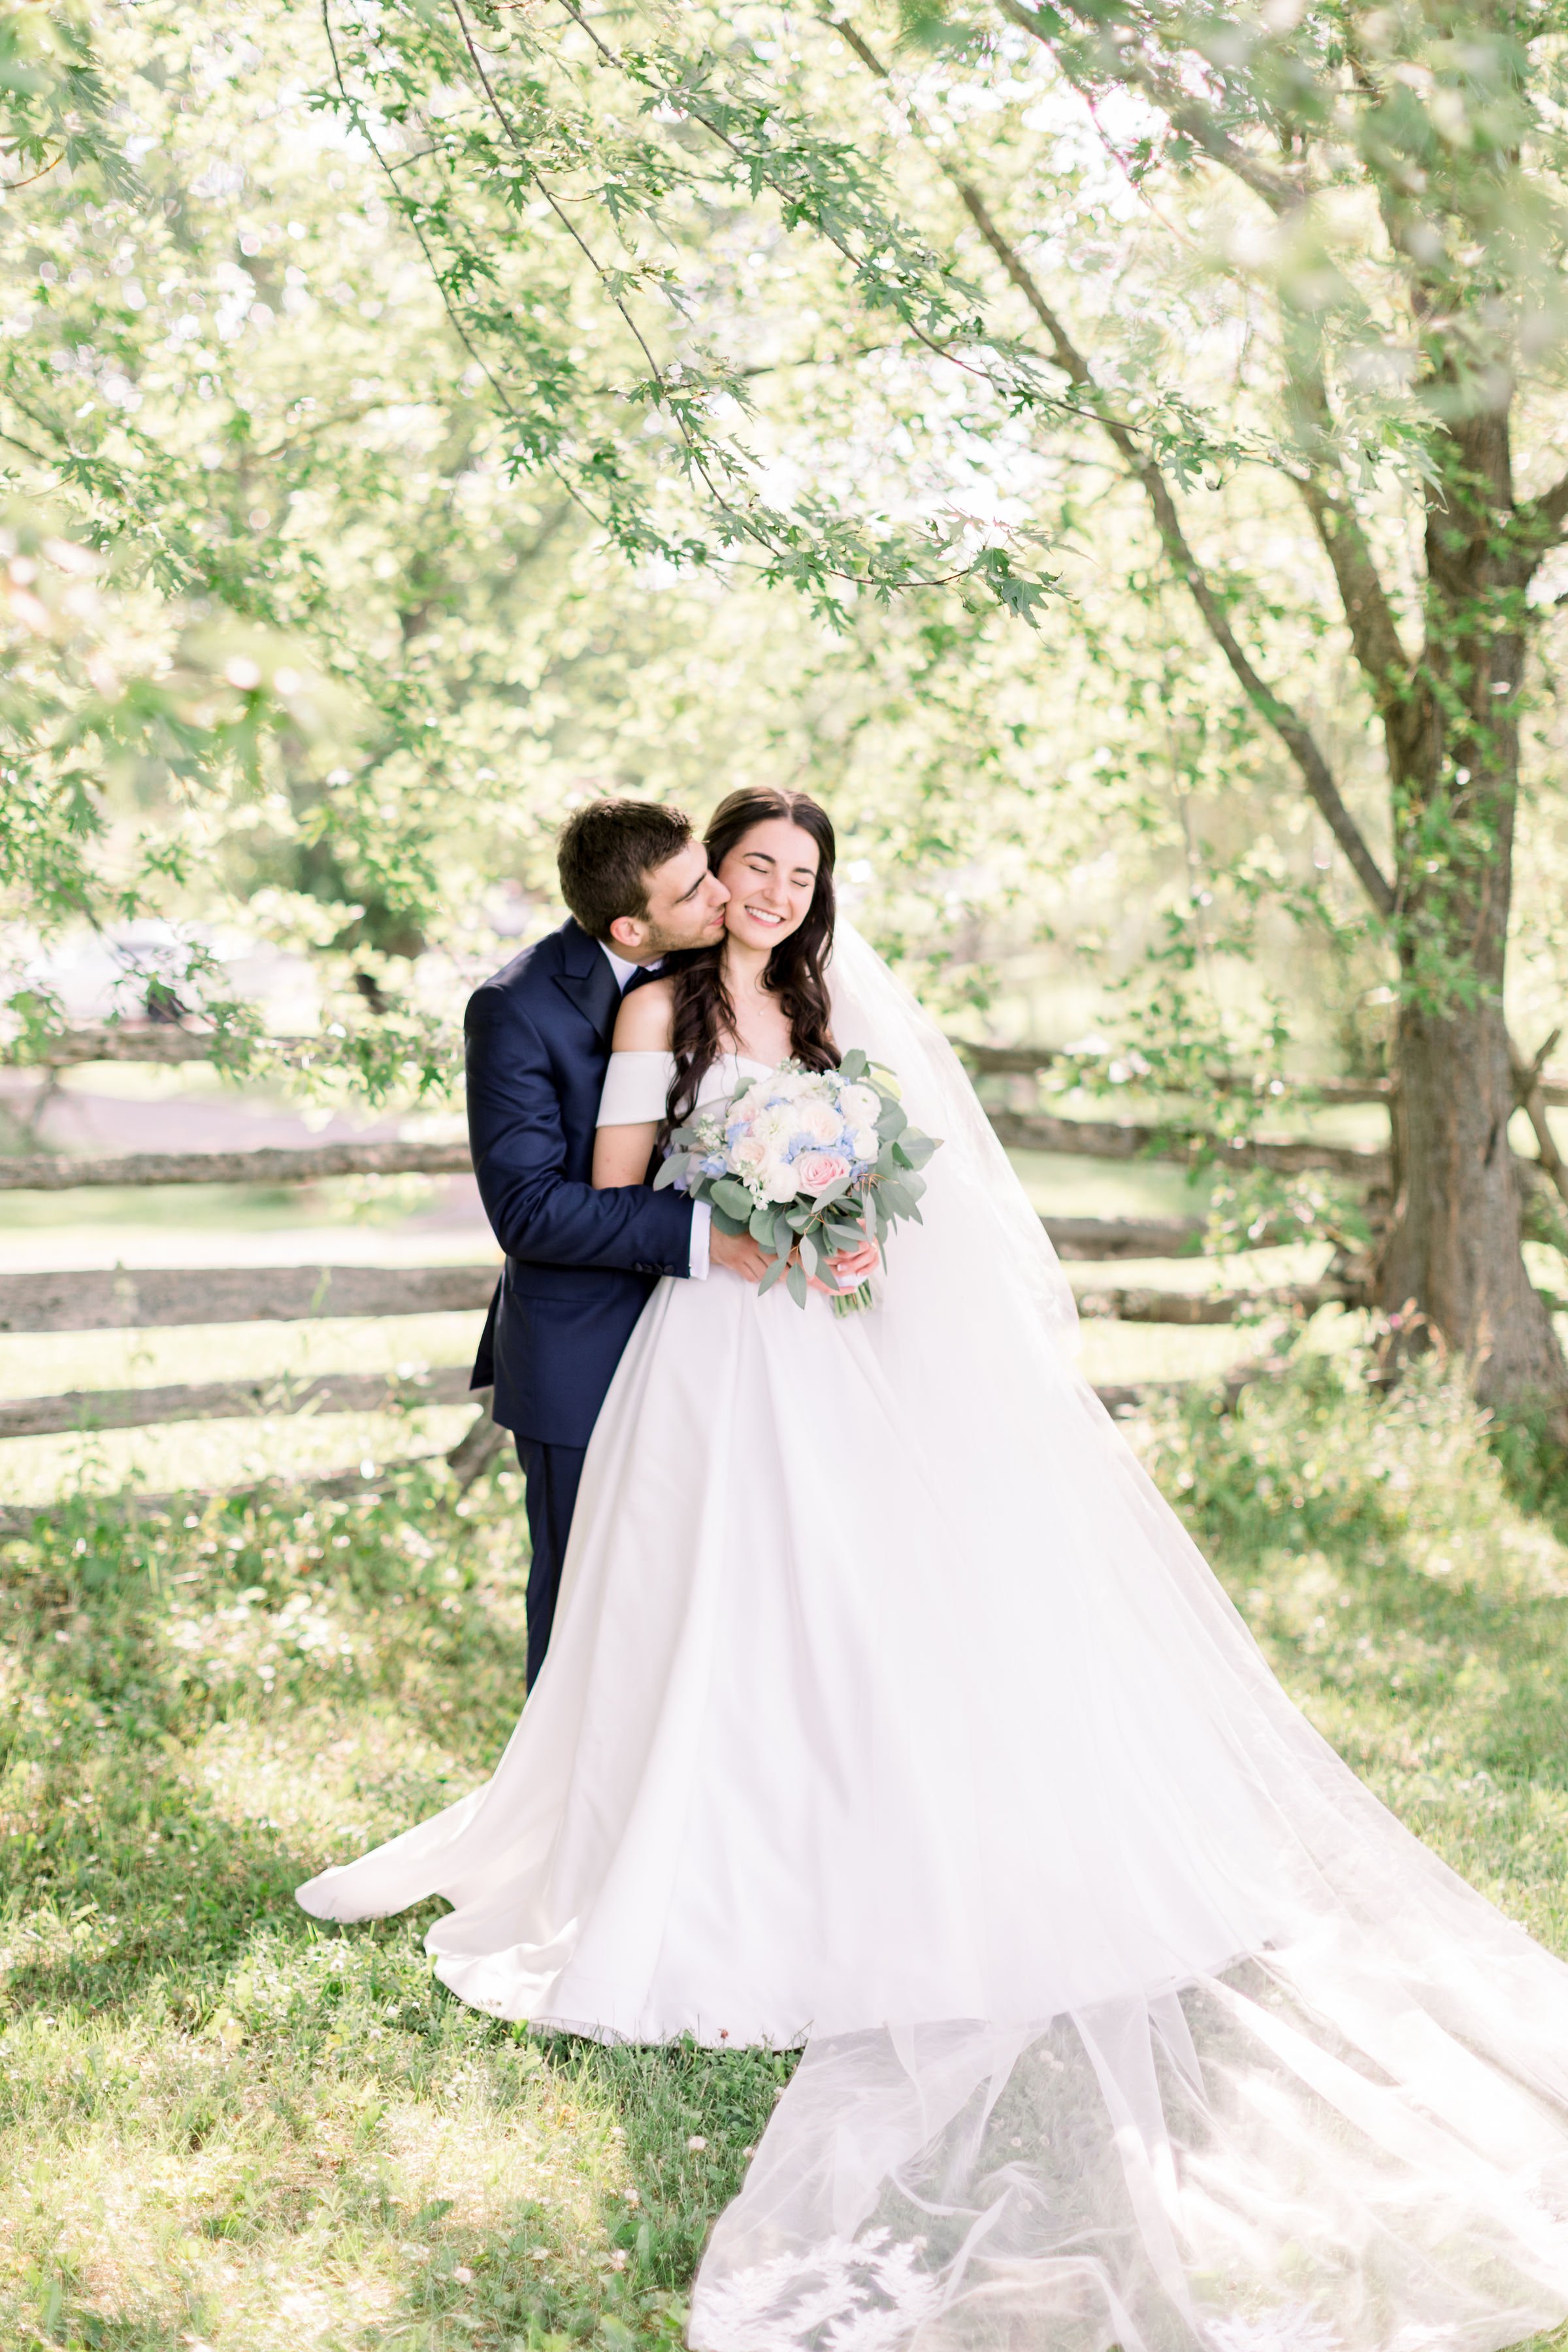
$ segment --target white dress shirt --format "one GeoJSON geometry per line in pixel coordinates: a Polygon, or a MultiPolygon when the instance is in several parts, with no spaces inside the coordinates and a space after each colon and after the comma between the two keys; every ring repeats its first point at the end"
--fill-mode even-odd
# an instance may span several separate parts
{"type": "MultiPolygon", "coordinates": [[[[710,1270],[711,1212],[708,1202],[695,1202],[693,1206],[689,1267],[689,1278],[705,1279],[710,1270]]],[[[617,955],[601,940],[600,944],[615,975],[617,985],[623,995],[633,975],[642,967],[617,955]]],[[[658,970],[658,961],[648,968],[658,970]]]]}

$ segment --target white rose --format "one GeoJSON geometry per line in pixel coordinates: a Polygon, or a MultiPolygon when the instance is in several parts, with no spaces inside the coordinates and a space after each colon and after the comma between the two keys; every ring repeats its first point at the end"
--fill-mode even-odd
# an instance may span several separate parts
{"type": "Polygon", "coordinates": [[[762,1188],[764,1199],[782,1204],[792,1201],[796,1197],[797,1181],[793,1166],[784,1161],[773,1161],[766,1169],[762,1188]]]}
{"type": "Polygon", "coordinates": [[[882,1109],[879,1099],[873,1088],[858,1084],[850,1084],[840,1092],[839,1107],[845,1121],[854,1129],[874,1128],[882,1109]]]}
{"type": "Polygon", "coordinates": [[[877,1159],[879,1144],[874,1128],[858,1128],[853,1130],[850,1139],[850,1149],[856,1160],[871,1160],[877,1159]]]}
{"type": "Polygon", "coordinates": [[[795,1120],[795,1131],[805,1137],[814,1145],[825,1147],[838,1141],[842,1129],[842,1122],[838,1112],[830,1102],[817,1098],[804,1101],[799,1107],[795,1120]]]}
{"type": "Polygon", "coordinates": [[[768,1156],[764,1144],[753,1135],[746,1135],[739,1139],[732,1148],[730,1155],[737,1171],[748,1179],[763,1167],[768,1156]]]}

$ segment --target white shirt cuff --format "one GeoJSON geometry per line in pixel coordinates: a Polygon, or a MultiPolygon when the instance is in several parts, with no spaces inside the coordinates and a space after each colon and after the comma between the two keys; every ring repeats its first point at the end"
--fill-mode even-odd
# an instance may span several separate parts
{"type": "Polygon", "coordinates": [[[690,1237],[689,1276],[695,1279],[705,1279],[710,1272],[711,1212],[710,1204],[704,1202],[694,1202],[690,1237]]]}

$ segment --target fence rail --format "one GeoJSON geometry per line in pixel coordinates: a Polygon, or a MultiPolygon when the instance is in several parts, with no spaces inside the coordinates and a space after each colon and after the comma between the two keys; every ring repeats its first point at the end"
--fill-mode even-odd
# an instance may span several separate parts
{"type": "MultiPolygon", "coordinates": [[[[271,1186],[354,1175],[447,1174],[468,1171],[468,1147],[459,1139],[434,1144],[391,1140],[249,1150],[98,1156],[21,1155],[0,1159],[0,1190],[60,1191],[79,1188],[223,1183],[271,1186]]],[[[1011,1148],[1119,1161],[1143,1160],[1192,1168],[1208,1155],[1227,1168],[1261,1168],[1283,1173],[1325,1172],[1371,1184],[1387,1180],[1390,1160],[1384,1151],[1316,1141],[1236,1141],[1202,1130],[1166,1126],[1100,1121],[993,1109],[986,1114],[1000,1139],[1011,1148]]]]}
{"type": "Polygon", "coordinates": [[[987,1115],[1000,1139],[1010,1148],[1118,1160],[1139,1160],[1194,1167],[1207,1155],[1227,1168],[1259,1168],[1283,1173],[1326,1172],[1372,1184],[1387,1181],[1390,1164],[1388,1152],[1312,1140],[1276,1141],[1226,1139],[1204,1130],[1173,1126],[1100,1121],[993,1109],[987,1115]]]}
{"type": "MultiPolygon", "coordinates": [[[[448,1266],[304,1265],[0,1274],[0,1332],[73,1332],[479,1311],[487,1306],[500,1269],[495,1260],[448,1266]]],[[[458,1403],[472,1399],[467,1366],[440,1366],[416,1378],[350,1373],[81,1391],[0,1402],[0,1439],[279,1413],[368,1412],[458,1403]]],[[[382,1139],[251,1150],[0,1158],[0,1191],[61,1191],[110,1186],[297,1185],[352,1175],[465,1174],[470,1164],[467,1144],[382,1139]]],[[[1234,1141],[1187,1125],[1069,1118],[998,1108],[988,1112],[997,1137],[1010,1148],[1127,1163],[1141,1160],[1191,1169],[1203,1159],[1289,1174],[1321,1172],[1371,1190],[1389,1181],[1389,1152],[1300,1137],[1234,1141]]],[[[1282,1287],[1198,1291],[1126,1286],[1086,1288],[1079,1302],[1085,1317],[1168,1327],[1211,1328],[1367,1303],[1339,1261],[1324,1280],[1282,1287]]],[[[1173,1260],[1201,1253],[1205,1226],[1199,1217],[1047,1217],[1042,1220],[1061,1257],[1077,1264],[1173,1260]]],[[[97,1061],[184,1063],[212,1058],[215,1038],[180,1027],[83,1029],[51,1041],[31,1066],[54,1070],[97,1061]]],[[[1035,1075],[1062,1058],[1048,1048],[959,1045],[977,1075],[1035,1075]]],[[[1392,1106],[1394,1090],[1387,1081],[1323,1080],[1292,1086],[1289,1100],[1392,1106]]],[[[448,1459],[466,1483],[505,1442],[480,1415],[448,1459]]],[[[1247,1234],[1246,1248],[1268,1248],[1305,1237],[1290,1220],[1268,1219],[1247,1234]]],[[[1568,1103],[1568,1076],[1535,1075],[1531,1105],[1568,1103]]],[[[1173,1382],[1100,1388],[1101,1400],[1117,1411],[1173,1382]]],[[[303,1059],[316,1040],[266,1040],[268,1053],[303,1059]]],[[[31,1515],[0,1508],[0,1532],[11,1531],[31,1515]]],[[[1227,1396],[1260,1370],[1256,1363],[1227,1377],[1227,1396]]],[[[314,1485],[363,1492],[353,1475],[314,1485]]],[[[1524,1160],[1537,1181],[1551,1171],[1524,1160]]]]}
{"type": "MultiPolygon", "coordinates": [[[[1390,1105],[1398,1095],[1397,1082],[1391,1078],[1289,1077],[1281,1081],[1285,1099],[1331,1106],[1390,1105]]],[[[1034,1076],[1073,1058],[1058,1049],[1028,1045],[1014,1046],[973,1045],[959,1038],[952,1042],[973,1071],[984,1076],[1034,1076]]],[[[1543,1102],[1553,1108],[1568,1107],[1568,1071],[1542,1072],[1539,1084],[1543,1102]]],[[[1268,1089],[1245,1075],[1214,1073],[1209,1081],[1218,1092],[1268,1095],[1268,1089]]]]}
{"type": "Polygon", "coordinates": [[[0,1274],[0,1332],[63,1332],[439,1313],[485,1308],[495,1286],[500,1263],[418,1267],[331,1265],[163,1269],[0,1274]]]}
{"type": "MultiPolygon", "coordinates": [[[[214,1032],[188,1029],[175,1023],[84,1025],[44,1040],[24,1058],[15,1048],[0,1055],[0,1066],[48,1070],[100,1062],[182,1064],[211,1059],[223,1042],[214,1032]]],[[[1034,1045],[997,1045],[954,1038],[952,1042],[972,1070],[980,1075],[1034,1076],[1074,1058],[1060,1049],[1034,1045]]],[[[1388,1104],[1398,1089],[1392,1078],[1289,1077],[1284,1081],[1288,1099],[1339,1106],[1388,1104]]],[[[321,1039],[303,1034],[265,1039],[266,1051],[288,1061],[321,1053],[321,1039]]],[[[1545,1071],[1541,1076],[1542,1098],[1552,1108],[1568,1107],[1568,1071],[1545,1071]]],[[[1217,1072],[1210,1081],[1222,1091],[1257,1092],[1253,1078],[1217,1072]]]]}
{"type": "Polygon", "coordinates": [[[141,1427],[209,1419],[239,1419],[278,1412],[363,1412],[469,1402],[471,1391],[468,1367],[440,1367],[418,1378],[390,1379],[384,1375],[331,1374],[302,1380],[277,1378],[66,1393],[0,1402],[0,1438],[141,1427]]]}
{"type": "Polygon", "coordinates": [[[390,1140],[178,1153],[135,1153],[106,1156],[22,1155],[0,1159],[0,1190],[57,1191],[94,1187],[228,1184],[275,1186],[358,1175],[445,1174],[468,1172],[471,1164],[467,1142],[422,1143],[390,1140]]]}

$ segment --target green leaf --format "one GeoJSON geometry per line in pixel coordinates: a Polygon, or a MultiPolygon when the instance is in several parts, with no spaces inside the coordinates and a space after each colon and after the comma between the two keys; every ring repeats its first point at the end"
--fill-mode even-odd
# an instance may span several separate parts
{"type": "Polygon", "coordinates": [[[941,1146],[942,1139],[914,1131],[907,1131],[899,1138],[898,1150],[910,1167],[917,1169],[924,1167],[941,1146]]]}
{"type": "Polygon", "coordinates": [[[678,1177],[684,1172],[684,1156],[671,1156],[664,1160],[655,1177],[653,1189],[657,1191],[666,1189],[675,1183],[678,1177]]]}
{"type": "Polygon", "coordinates": [[[725,1176],[715,1180],[711,1195],[713,1203],[743,1221],[748,1221],[755,1205],[752,1195],[744,1185],[732,1177],[725,1176]]]}
{"type": "Polygon", "coordinates": [[[764,1273],[758,1286],[759,1296],[771,1289],[787,1271],[788,1260],[780,1256],[774,1259],[764,1273]]]}
{"type": "Polygon", "coordinates": [[[799,1307],[805,1307],[807,1300],[808,1287],[805,1273],[799,1264],[792,1264],[788,1266],[785,1277],[786,1286],[792,1297],[799,1307]]]}
{"type": "Polygon", "coordinates": [[[721,1232],[731,1237],[746,1233],[749,1229],[749,1221],[733,1218],[721,1208],[711,1203],[712,1223],[721,1232]]]}
{"type": "Polygon", "coordinates": [[[765,1204],[759,1204],[752,1209],[749,1223],[749,1229],[753,1239],[763,1248],[773,1248],[774,1244],[774,1217],[773,1210],[765,1204]]]}
{"type": "Polygon", "coordinates": [[[840,1064],[840,1076],[847,1082],[858,1082],[865,1077],[870,1066],[868,1057],[862,1048],[852,1048],[843,1058],[840,1064]]]}
{"type": "Polygon", "coordinates": [[[808,1234],[803,1234],[798,1244],[800,1264],[807,1276],[814,1276],[817,1273],[820,1255],[816,1243],[808,1234]]]}

